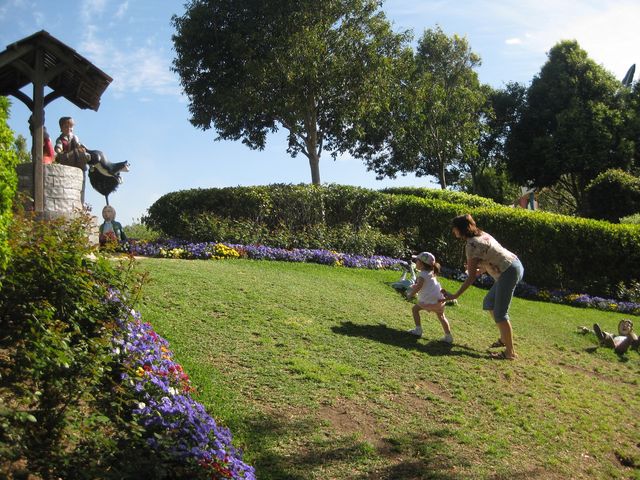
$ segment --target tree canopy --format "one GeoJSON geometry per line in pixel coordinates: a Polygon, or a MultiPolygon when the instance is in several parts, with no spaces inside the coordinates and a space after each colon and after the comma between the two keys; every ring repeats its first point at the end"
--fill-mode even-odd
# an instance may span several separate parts
{"type": "Polygon", "coordinates": [[[524,99],[526,88],[522,85],[511,81],[503,89],[495,89],[488,85],[482,85],[485,100],[480,113],[480,135],[477,141],[477,147],[478,155],[465,158],[461,163],[462,178],[459,185],[465,192],[491,198],[498,203],[511,204],[520,196],[520,186],[510,181],[506,168],[506,160],[505,143],[511,130],[516,122],[524,99]]]}
{"type": "Polygon", "coordinates": [[[369,168],[377,173],[380,178],[386,176],[393,178],[398,174],[414,173],[418,176],[435,176],[444,190],[451,180],[457,179],[461,160],[477,156],[477,141],[480,131],[480,110],[485,98],[474,68],[480,64],[480,58],[472,52],[466,39],[455,35],[449,37],[438,27],[424,31],[414,55],[406,54],[397,71],[399,77],[395,94],[396,99],[388,112],[380,112],[387,117],[376,122],[377,131],[368,133],[363,142],[353,149],[354,155],[364,158],[369,168]]]}
{"type": "Polygon", "coordinates": [[[624,137],[625,118],[620,95],[621,82],[599,65],[589,58],[576,41],[561,41],[550,50],[547,61],[528,89],[525,102],[518,121],[514,125],[507,142],[508,161],[510,174],[515,181],[529,186],[547,187],[559,184],[573,198],[577,212],[587,211],[585,188],[599,173],[611,168],[628,169],[631,163],[633,144],[624,137]]]}
{"type": "Polygon", "coordinates": [[[323,151],[329,151],[334,155],[345,150],[345,139],[358,124],[360,115],[384,101],[391,79],[391,59],[399,55],[408,35],[394,33],[377,0],[324,0],[320,2],[309,0],[192,0],[181,17],[174,16],[172,20],[176,30],[173,38],[176,54],[173,65],[188,98],[192,125],[205,130],[214,128],[220,139],[240,140],[252,149],[264,149],[268,134],[283,128],[288,132],[288,153],[294,157],[301,152],[309,161],[313,184],[320,184],[319,160],[323,151]]]}

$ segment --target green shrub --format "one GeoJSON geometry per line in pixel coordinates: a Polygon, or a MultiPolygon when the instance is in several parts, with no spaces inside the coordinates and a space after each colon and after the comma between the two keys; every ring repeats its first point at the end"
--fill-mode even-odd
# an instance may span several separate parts
{"type": "MultiPolygon", "coordinates": [[[[92,248],[88,242],[89,216],[82,216],[73,220],[37,221],[30,217],[16,216],[9,231],[9,240],[13,254],[8,263],[0,293],[0,349],[3,353],[0,362],[0,386],[5,403],[0,403],[0,457],[9,459],[22,458],[27,460],[31,471],[39,472],[46,478],[90,478],[74,474],[53,475],[69,469],[69,459],[80,457],[85,469],[109,458],[120,455],[118,443],[135,435],[136,427],[128,422],[122,412],[127,400],[113,394],[120,380],[114,364],[112,338],[117,318],[122,318],[125,305],[104,301],[110,288],[117,288],[124,296],[134,291],[139,282],[128,270],[115,268],[113,262],[102,257],[91,259],[92,248]],[[93,452],[87,450],[91,444],[93,452]]],[[[136,447],[135,442],[130,442],[133,452],[136,447]]]]}
{"type": "Polygon", "coordinates": [[[618,223],[620,218],[640,212],[640,179],[622,170],[616,169],[610,169],[598,175],[587,187],[585,192],[588,200],[590,217],[609,221],[614,223],[618,223]]]}
{"type": "Polygon", "coordinates": [[[244,219],[229,219],[206,213],[201,213],[185,222],[184,239],[196,242],[221,242],[246,245],[259,244],[282,248],[330,249],[346,253],[365,255],[375,255],[402,256],[406,255],[405,240],[401,235],[385,234],[369,226],[357,228],[345,223],[331,227],[327,227],[319,223],[306,225],[293,230],[283,223],[271,229],[266,225],[244,219]]]}
{"type": "Polygon", "coordinates": [[[237,187],[225,189],[196,190],[167,194],[149,209],[148,225],[163,229],[164,235],[189,240],[257,243],[286,248],[326,248],[365,255],[397,252],[429,250],[437,256],[442,264],[457,268],[464,264],[463,244],[452,237],[450,220],[459,214],[471,213],[481,227],[493,235],[506,247],[518,254],[525,264],[525,281],[541,288],[565,288],[597,295],[612,295],[618,283],[628,284],[637,277],[640,270],[640,229],[633,225],[613,225],[606,222],[506,207],[484,198],[457,192],[420,188],[397,188],[378,191],[337,185],[317,186],[272,185],[261,187],[237,187]]]}
{"type": "Polygon", "coordinates": [[[640,225],[640,213],[635,214],[620,218],[620,223],[623,223],[636,225],[640,225]]]}
{"type": "Polygon", "coordinates": [[[161,236],[160,232],[154,230],[148,227],[141,223],[137,222],[130,225],[124,226],[123,229],[128,239],[132,240],[153,242],[158,240],[161,236]]]}
{"type": "Polygon", "coordinates": [[[6,97],[0,97],[0,286],[2,283],[2,271],[6,266],[10,255],[10,251],[7,244],[8,227],[12,217],[12,207],[17,185],[17,176],[15,168],[18,162],[17,156],[13,147],[14,141],[13,133],[8,127],[7,122],[9,115],[10,103],[6,97]]]}
{"type": "Polygon", "coordinates": [[[440,200],[455,204],[465,205],[469,207],[490,207],[499,205],[491,199],[479,196],[456,191],[418,187],[394,187],[381,190],[384,193],[396,195],[409,195],[432,200],[440,200]]]}
{"type": "Polygon", "coordinates": [[[480,228],[495,236],[505,247],[514,252],[522,259],[525,269],[525,282],[543,288],[562,288],[598,295],[613,295],[616,283],[622,282],[626,285],[638,277],[640,270],[640,228],[633,225],[616,225],[606,222],[505,207],[488,207],[470,208],[441,201],[424,199],[408,196],[396,196],[396,201],[386,217],[394,220],[387,225],[392,232],[413,224],[417,230],[414,244],[408,246],[413,250],[431,250],[446,266],[461,267],[464,262],[463,244],[453,239],[451,233],[451,219],[459,214],[468,213],[472,214],[480,228]]]}
{"type": "Polygon", "coordinates": [[[189,225],[198,214],[205,213],[212,214],[219,218],[246,220],[263,225],[270,230],[285,224],[290,231],[303,231],[311,225],[318,224],[332,226],[348,223],[357,229],[369,225],[375,225],[385,220],[380,217],[382,206],[389,202],[388,198],[378,192],[358,187],[343,186],[334,184],[323,186],[275,184],[267,186],[194,189],[166,194],[156,201],[148,210],[148,215],[143,218],[143,223],[169,237],[188,238],[192,233],[193,227],[189,225]]]}

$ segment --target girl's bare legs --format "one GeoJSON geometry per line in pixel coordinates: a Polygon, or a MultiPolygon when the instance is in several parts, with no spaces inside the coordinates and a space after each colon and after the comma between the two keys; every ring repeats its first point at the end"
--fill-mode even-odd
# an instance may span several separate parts
{"type": "Polygon", "coordinates": [[[412,308],[412,313],[413,317],[416,327],[421,329],[421,323],[420,312],[422,308],[419,304],[415,304],[412,308]]]}
{"type": "Polygon", "coordinates": [[[444,312],[442,313],[437,313],[438,318],[444,331],[445,335],[449,335],[451,334],[449,322],[445,316],[444,312]]]}

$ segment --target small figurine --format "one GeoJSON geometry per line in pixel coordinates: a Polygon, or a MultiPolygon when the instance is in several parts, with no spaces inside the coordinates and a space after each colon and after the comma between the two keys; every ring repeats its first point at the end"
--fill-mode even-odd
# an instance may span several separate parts
{"type": "Polygon", "coordinates": [[[393,288],[403,294],[415,283],[416,279],[415,265],[411,259],[407,261],[399,261],[396,265],[400,266],[403,272],[401,277],[398,281],[391,284],[392,288],[393,288]],[[410,278],[407,279],[408,275],[410,278]]]}
{"type": "Polygon", "coordinates": [[[115,210],[112,206],[108,205],[103,208],[102,213],[104,223],[99,228],[99,242],[102,247],[109,244],[122,245],[126,244],[128,240],[121,224],[115,220],[116,214],[115,210]]]}
{"type": "MultiPolygon", "coordinates": [[[[614,349],[616,353],[621,354],[625,353],[630,348],[638,350],[640,346],[640,340],[637,335],[633,332],[633,322],[629,319],[622,319],[618,325],[618,334],[616,335],[603,331],[597,323],[593,325],[593,332],[598,337],[600,344],[614,349]]],[[[590,333],[591,330],[583,326],[578,327],[578,332],[583,334],[590,333]]]]}
{"type": "Polygon", "coordinates": [[[58,120],[61,132],[56,141],[54,149],[55,153],[55,161],[60,164],[79,168],[86,171],[90,156],[86,151],[86,147],[81,143],[79,139],[74,133],[75,122],[72,117],[62,117],[58,120]]]}

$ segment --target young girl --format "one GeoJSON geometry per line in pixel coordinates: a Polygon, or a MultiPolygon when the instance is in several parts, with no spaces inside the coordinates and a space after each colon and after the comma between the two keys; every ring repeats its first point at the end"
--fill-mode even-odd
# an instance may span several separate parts
{"type": "Polygon", "coordinates": [[[443,300],[442,288],[436,277],[440,270],[440,265],[435,261],[435,257],[430,252],[423,252],[413,257],[417,268],[420,272],[416,281],[407,292],[407,298],[411,298],[418,293],[418,301],[412,308],[412,312],[416,327],[408,332],[417,336],[422,336],[422,331],[420,315],[420,311],[423,310],[436,313],[441,324],[445,334],[441,341],[451,344],[454,341],[450,331],[449,323],[445,316],[444,312],[445,306],[443,300]]]}

